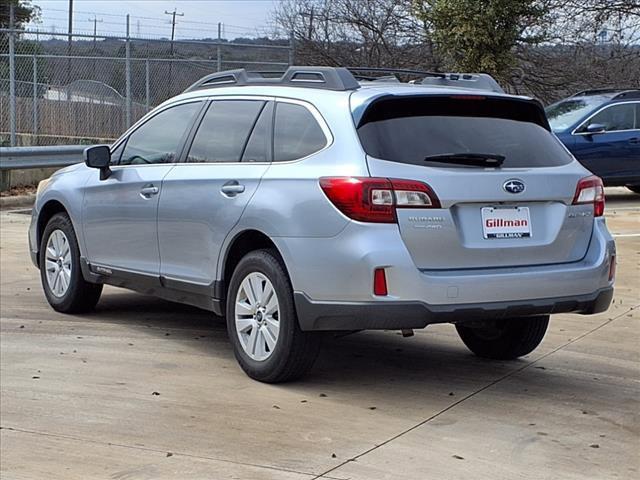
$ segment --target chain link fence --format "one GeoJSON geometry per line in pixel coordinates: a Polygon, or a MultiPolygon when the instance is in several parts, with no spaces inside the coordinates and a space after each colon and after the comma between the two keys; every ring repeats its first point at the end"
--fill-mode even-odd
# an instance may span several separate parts
{"type": "Polygon", "coordinates": [[[293,62],[293,45],[289,40],[245,39],[237,43],[224,40],[165,40],[74,34],[71,40],[67,34],[19,30],[0,29],[0,146],[18,146],[93,143],[108,143],[117,137],[154,106],[179,93],[204,75],[225,69],[244,68],[256,71],[282,71],[293,62]]]}

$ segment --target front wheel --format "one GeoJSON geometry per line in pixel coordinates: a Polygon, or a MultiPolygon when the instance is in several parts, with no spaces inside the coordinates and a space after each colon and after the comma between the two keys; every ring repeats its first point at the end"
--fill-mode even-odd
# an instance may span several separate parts
{"type": "Polygon", "coordinates": [[[458,333],[465,345],[475,354],[483,358],[506,360],[514,359],[531,353],[541,342],[546,332],[549,321],[549,315],[535,317],[507,319],[488,321],[476,326],[456,325],[458,333]]]}
{"type": "Polygon", "coordinates": [[[79,313],[88,311],[94,308],[100,297],[103,285],[86,282],[82,276],[80,262],[80,253],[71,219],[64,213],[58,213],[49,220],[43,232],[39,255],[39,263],[42,283],[45,295],[50,305],[57,311],[65,313],[79,313]]]}
{"type": "Polygon", "coordinates": [[[246,255],[238,264],[232,276],[227,297],[226,313],[228,334],[237,360],[247,375],[256,380],[268,383],[277,383],[293,380],[300,377],[312,366],[319,351],[320,338],[318,333],[300,331],[293,300],[293,291],[287,274],[277,254],[270,250],[257,250],[246,255]]]}

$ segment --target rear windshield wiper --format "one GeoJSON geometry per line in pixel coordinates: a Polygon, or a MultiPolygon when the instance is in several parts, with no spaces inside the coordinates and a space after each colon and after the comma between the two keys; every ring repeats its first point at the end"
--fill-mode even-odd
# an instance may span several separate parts
{"type": "Polygon", "coordinates": [[[500,167],[504,162],[506,157],[504,155],[479,153],[448,153],[444,154],[440,154],[427,156],[423,161],[430,162],[435,162],[470,166],[493,167],[500,167]]]}

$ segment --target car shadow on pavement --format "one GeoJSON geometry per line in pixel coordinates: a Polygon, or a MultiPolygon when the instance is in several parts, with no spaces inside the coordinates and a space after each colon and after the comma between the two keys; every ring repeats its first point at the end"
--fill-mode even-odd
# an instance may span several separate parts
{"type": "MultiPolygon", "coordinates": [[[[354,378],[362,385],[384,382],[449,382],[452,376],[458,379],[469,377],[474,382],[480,377],[494,378],[508,373],[525,365],[529,361],[493,362],[477,358],[470,353],[458,338],[452,326],[440,325],[417,331],[412,338],[403,338],[398,331],[374,331],[360,332],[343,336],[325,335],[321,352],[315,366],[304,379],[298,382],[306,385],[315,382],[338,384],[342,382],[352,383],[354,378]]],[[[112,291],[104,294],[91,318],[96,321],[106,321],[127,326],[145,334],[165,338],[169,342],[179,342],[210,356],[234,358],[227,336],[225,319],[200,309],[134,293],[112,291]]]]}
{"type": "MultiPolygon", "coordinates": [[[[539,400],[563,398],[573,402],[578,398],[607,398],[612,385],[603,374],[601,379],[595,372],[606,367],[606,363],[590,362],[588,371],[581,370],[580,365],[550,366],[547,361],[531,364],[559,345],[550,344],[524,358],[513,361],[492,361],[479,358],[468,352],[451,325],[435,325],[419,331],[412,338],[403,338],[397,331],[366,331],[340,337],[327,336],[318,359],[312,370],[300,380],[278,386],[263,387],[284,389],[293,394],[325,396],[344,395],[364,396],[373,403],[369,408],[391,406],[411,408],[416,395],[424,399],[431,397],[446,399],[446,403],[454,403],[513,374],[506,388],[518,398],[535,397],[539,400]]],[[[179,342],[181,351],[194,350],[209,358],[236,363],[227,336],[225,320],[201,309],[129,292],[111,291],[104,294],[91,320],[125,325],[135,330],[136,336],[141,333],[170,342],[179,342]]],[[[238,368],[221,370],[235,376],[236,380],[251,382],[238,368]]],[[[257,383],[251,383],[258,388],[263,388],[257,383]]]]}

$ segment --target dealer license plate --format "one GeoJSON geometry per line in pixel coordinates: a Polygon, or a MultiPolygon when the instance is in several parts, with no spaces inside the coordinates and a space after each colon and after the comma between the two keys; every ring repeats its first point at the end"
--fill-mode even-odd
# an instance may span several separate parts
{"type": "Polygon", "coordinates": [[[527,238],[531,236],[531,221],[528,207],[512,207],[508,208],[492,207],[485,207],[481,209],[483,228],[483,235],[485,239],[527,238]]]}

